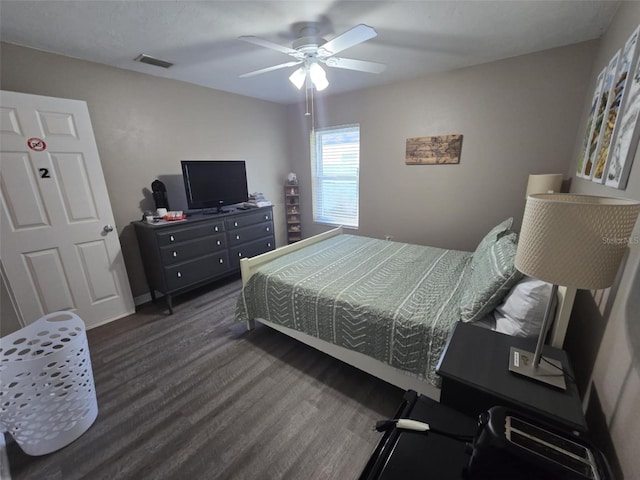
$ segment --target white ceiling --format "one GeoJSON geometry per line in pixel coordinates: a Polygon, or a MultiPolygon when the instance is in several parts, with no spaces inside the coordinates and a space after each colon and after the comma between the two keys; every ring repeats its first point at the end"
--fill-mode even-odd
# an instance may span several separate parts
{"type": "Polygon", "coordinates": [[[321,33],[327,41],[361,22],[374,27],[378,33],[377,37],[342,52],[341,56],[384,63],[389,67],[380,75],[328,68],[329,86],[325,94],[343,92],[497,60],[600,37],[609,24],[620,2],[587,0],[435,1],[349,1],[345,0],[299,1],[182,1],[139,0],[135,1],[17,1],[3,0],[0,7],[0,36],[3,41],[136,71],[281,103],[293,103],[305,95],[289,83],[288,77],[297,66],[249,78],[237,78],[240,74],[292,60],[287,55],[238,40],[240,35],[255,35],[289,47],[294,38],[290,27],[298,21],[319,21],[325,26],[321,33]],[[174,66],[167,70],[133,61],[141,52],[171,62],[174,66]]]}

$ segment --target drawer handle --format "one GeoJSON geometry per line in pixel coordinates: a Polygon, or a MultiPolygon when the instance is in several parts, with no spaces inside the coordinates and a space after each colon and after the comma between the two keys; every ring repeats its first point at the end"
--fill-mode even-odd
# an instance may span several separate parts
{"type": "Polygon", "coordinates": [[[238,252],[238,257],[242,257],[242,253],[240,252],[238,252]]]}
{"type": "Polygon", "coordinates": [[[219,258],[219,263],[221,264],[225,263],[224,262],[222,258],[219,258]]]}
{"type": "Polygon", "coordinates": [[[236,240],[239,240],[240,238],[240,236],[238,235],[236,235],[236,240]]]}
{"type": "Polygon", "coordinates": [[[220,246],[221,245],[221,241],[219,240],[217,240],[216,244],[217,242],[217,246],[220,246]]]}
{"type": "Polygon", "coordinates": [[[175,251],[173,251],[172,254],[173,257],[177,257],[177,252],[175,251]]]}
{"type": "Polygon", "coordinates": [[[214,229],[215,232],[218,232],[219,230],[218,226],[215,226],[214,229]]]}
{"type": "Polygon", "coordinates": [[[270,232],[270,227],[266,227],[266,232],[270,232]]]}
{"type": "Polygon", "coordinates": [[[170,236],[170,240],[171,242],[175,241],[175,239],[173,235],[170,236]]]}
{"type": "Polygon", "coordinates": [[[182,276],[181,272],[177,272],[177,278],[181,278],[182,276]]]}
{"type": "Polygon", "coordinates": [[[267,215],[265,215],[265,220],[269,220],[269,216],[267,215]]]}
{"type": "Polygon", "coordinates": [[[236,220],[234,223],[235,228],[236,227],[238,226],[238,222],[236,220]]]}
{"type": "Polygon", "coordinates": [[[268,245],[266,246],[271,247],[271,243],[270,242],[266,244],[268,245]]]}

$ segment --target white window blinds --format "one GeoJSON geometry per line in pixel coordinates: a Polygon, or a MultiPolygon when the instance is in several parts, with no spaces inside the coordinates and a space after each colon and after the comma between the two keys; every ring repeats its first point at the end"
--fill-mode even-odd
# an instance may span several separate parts
{"type": "Polygon", "coordinates": [[[359,124],[345,126],[333,127],[316,130],[311,132],[311,160],[313,217],[315,222],[357,228],[359,217],[359,137],[360,133],[359,124]]]}

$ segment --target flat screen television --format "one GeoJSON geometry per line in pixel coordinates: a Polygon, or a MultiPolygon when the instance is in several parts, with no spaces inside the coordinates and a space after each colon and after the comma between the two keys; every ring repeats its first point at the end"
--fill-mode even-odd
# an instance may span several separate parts
{"type": "Polygon", "coordinates": [[[248,201],[248,194],[245,161],[222,161],[184,160],[181,164],[186,195],[189,210],[212,210],[201,213],[222,213],[226,212],[222,207],[248,201]]]}

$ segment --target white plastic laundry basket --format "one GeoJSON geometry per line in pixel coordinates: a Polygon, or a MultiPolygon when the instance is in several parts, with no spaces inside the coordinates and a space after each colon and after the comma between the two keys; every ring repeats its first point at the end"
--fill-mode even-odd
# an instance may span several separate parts
{"type": "Polygon", "coordinates": [[[53,312],[22,329],[0,339],[0,426],[2,431],[8,431],[26,454],[33,455],[44,455],[64,447],[82,435],[95,421],[98,411],[92,370],[84,322],[73,312],[53,312]]]}

